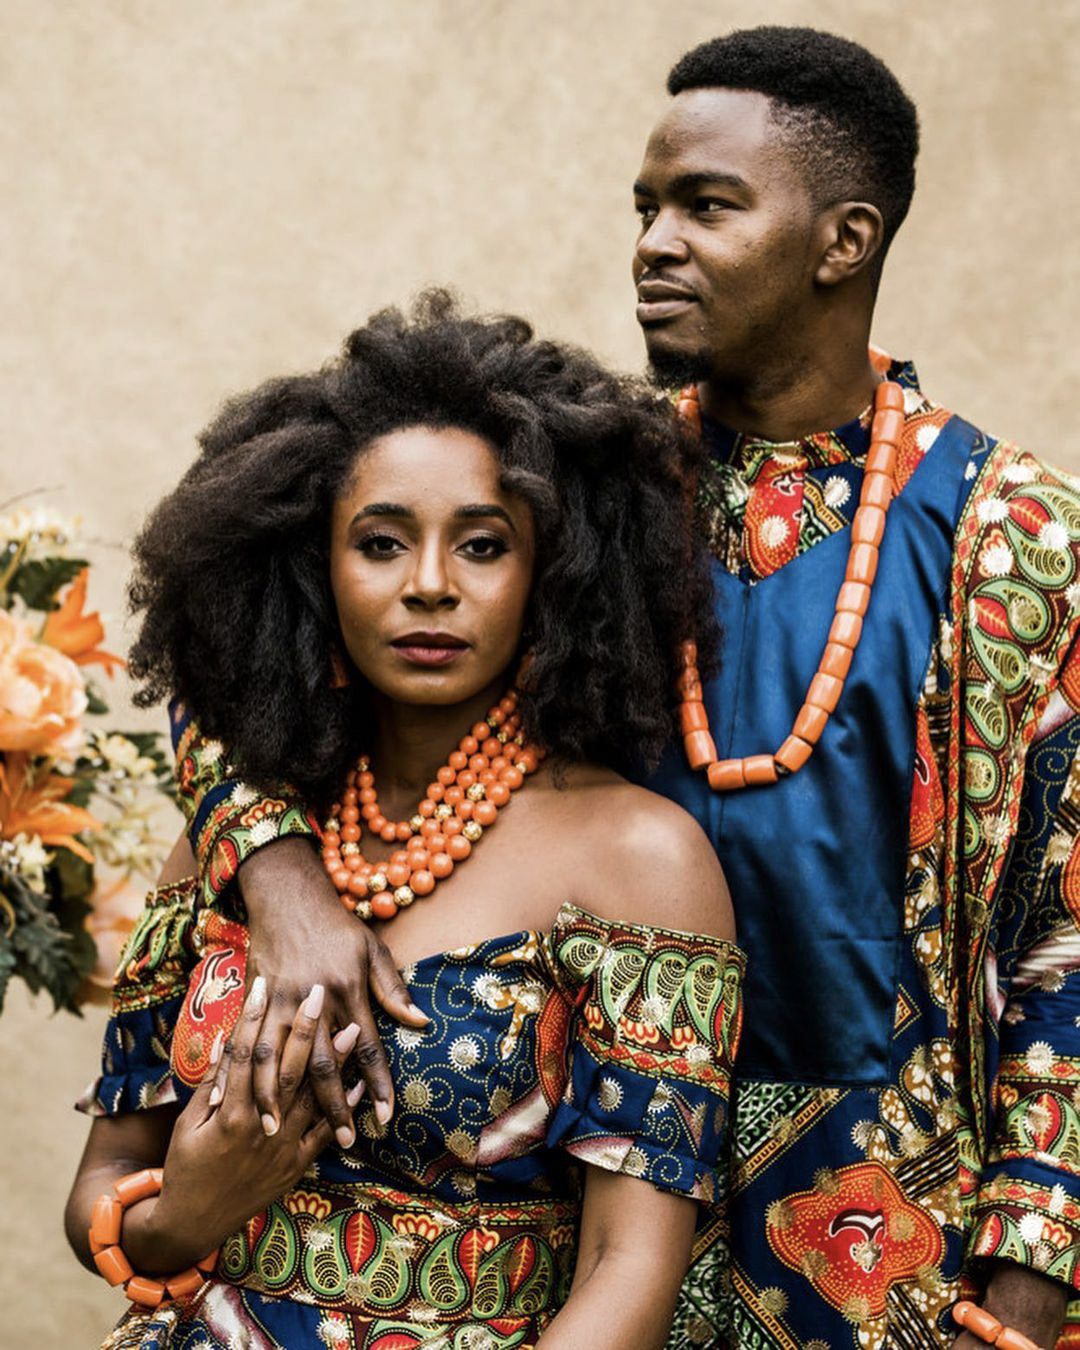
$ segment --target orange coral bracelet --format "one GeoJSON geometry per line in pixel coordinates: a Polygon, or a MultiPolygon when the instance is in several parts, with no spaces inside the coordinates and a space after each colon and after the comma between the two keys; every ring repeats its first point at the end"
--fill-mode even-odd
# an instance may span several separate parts
{"type": "Polygon", "coordinates": [[[201,1288],[216,1264],[218,1254],[216,1250],[190,1268],[162,1280],[136,1274],[120,1244],[123,1214],[128,1207],[161,1191],[163,1171],[159,1168],[142,1170],[122,1177],[115,1182],[112,1193],[105,1192],[94,1203],[89,1234],[91,1252],[98,1270],[110,1285],[122,1285],[126,1296],[134,1302],[149,1308],[156,1308],[165,1301],[187,1297],[201,1288]]]}
{"type": "Polygon", "coordinates": [[[1023,1334],[1005,1325],[986,1310],[969,1301],[960,1301],[952,1308],[952,1315],[955,1322],[987,1344],[996,1346],[1000,1350],[1040,1350],[1039,1346],[1023,1334]]]}

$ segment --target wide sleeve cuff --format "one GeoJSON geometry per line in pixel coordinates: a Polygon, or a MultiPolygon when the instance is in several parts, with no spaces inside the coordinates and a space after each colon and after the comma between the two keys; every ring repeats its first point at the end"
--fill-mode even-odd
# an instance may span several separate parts
{"type": "Polygon", "coordinates": [[[194,947],[194,877],[153,891],[122,955],[115,980],[111,1013],[103,1039],[101,1071],[76,1102],[77,1109],[91,1115],[118,1115],[162,1105],[177,1100],[170,1069],[170,1054],[173,1035],[196,958],[194,947]]]}
{"type": "Polygon", "coordinates": [[[732,1067],[741,1025],[741,989],[746,957],[734,945],[709,937],[604,920],[571,906],[563,906],[552,933],[557,979],[574,1008],[570,1034],[568,1083],[549,1126],[547,1142],[592,1165],[647,1180],[659,1188],[701,1200],[713,1200],[717,1192],[717,1165],[726,1130],[732,1067]]]}
{"type": "Polygon", "coordinates": [[[1056,1167],[1030,1159],[1016,1160],[982,1181],[977,1194],[968,1248],[968,1257],[1005,1259],[1028,1267],[1080,1291],[1080,1188],[1075,1177],[1064,1175],[1056,1167]]]}
{"type": "Polygon", "coordinates": [[[267,795],[234,777],[220,741],[205,739],[184,705],[175,702],[170,710],[179,800],[188,819],[189,835],[198,868],[201,902],[213,906],[233,884],[240,866],[261,847],[289,835],[320,837],[318,818],[307,809],[299,794],[287,785],[278,783],[267,795]]]}

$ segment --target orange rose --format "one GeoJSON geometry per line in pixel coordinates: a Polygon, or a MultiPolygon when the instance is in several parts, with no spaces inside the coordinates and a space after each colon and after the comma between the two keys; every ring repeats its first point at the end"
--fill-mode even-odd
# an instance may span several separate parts
{"type": "Polygon", "coordinates": [[[36,641],[29,624],[0,609],[0,751],[22,751],[44,755],[75,754],[81,746],[83,735],[80,720],[88,704],[82,674],[72,660],[54,648],[36,641]]]}
{"type": "Polygon", "coordinates": [[[105,635],[99,612],[85,613],[89,568],[84,568],[70,587],[59,607],[48,615],[41,636],[41,640],[64,653],[79,665],[101,664],[111,678],[114,668],[124,668],[126,663],[120,658],[98,647],[105,635]]]}

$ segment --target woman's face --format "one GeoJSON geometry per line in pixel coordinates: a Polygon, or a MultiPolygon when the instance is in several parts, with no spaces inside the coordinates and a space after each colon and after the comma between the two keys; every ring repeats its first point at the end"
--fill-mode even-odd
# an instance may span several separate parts
{"type": "Polygon", "coordinates": [[[464,428],[432,429],[417,425],[375,439],[358,455],[351,477],[334,506],[330,547],[331,583],[344,644],[350,661],[378,692],[400,703],[444,706],[465,701],[499,680],[517,653],[531,586],[534,555],[534,525],[527,505],[500,489],[500,467],[492,445],[464,428]]]}

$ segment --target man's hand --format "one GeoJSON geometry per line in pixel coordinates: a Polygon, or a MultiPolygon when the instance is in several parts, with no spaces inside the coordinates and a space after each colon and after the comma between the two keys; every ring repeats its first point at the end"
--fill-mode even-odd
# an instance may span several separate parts
{"type": "Polygon", "coordinates": [[[261,848],[241,866],[238,879],[249,920],[248,983],[259,974],[266,980],[268,1007],[254,1051],[254,1100],[267,1134],[275,1133],[282,1118],[279,1089],[294,1089],[279,1069],[282,1051],[299,1005],[316,983],[324,987],[325,995],[318,1029],[307,1069],[319,1107],[333,1128],[338,1145],[348,1148],[356,1134],[331,1042],[332,1033],[354,1021],[360,1028],[355,1054],[378,1120],[385,1124],[393,1112],[393,1087],[386,1059],[371,1013],[370,994],[396,1020],[421,1029],[429,1020],[413,1003],[387,949],[367,926],[347,912],[308,841],[285,838],[261,848]]]}
{"type": "MultiPolygon", "coordinates": [[[[1062,1327],[1069,1295],[1065,1286],[1026,1267],[1007,1261],[994,1262],[992,1275],[980,1305],[1004,1324],[1028,1337],[1044,1350],[1053,1350],[1062,1327]]],[[[954,1350],[985,1350],[985,1342],[965,1330],[954,1342],[954,1350]]]]}

